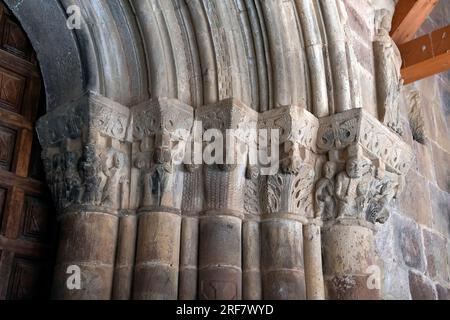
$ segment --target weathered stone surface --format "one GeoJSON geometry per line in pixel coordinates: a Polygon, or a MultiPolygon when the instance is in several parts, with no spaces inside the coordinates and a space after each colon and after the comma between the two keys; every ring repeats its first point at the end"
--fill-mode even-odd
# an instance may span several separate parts
{"type": "Polygon", "coordinates": [[[302,226],[301,222],[281,219],[274,219],[266,220],[261,223],[261,248],[262,252],[261,259],[262,278],[264,299],[305,299],[305,288],[303,270],[303,248],[301,244],[303,243],[302,226]]]}
{"type": "Polygon", "coordinates": [[[133,211],[133,213],[129,215],[127,214],[121,217],[119,224],[117,245],[115,265],[114,280],[112,299],[119,300],[128,300],[131,298],[132,290],[136,243],[137,227],[137,219],[133,211]]]}
{"type": "Polygon", "coordinates": [[[409,273],[408,269],[402,266],[391,260],[384,263],[382,282],[381,286],[382,292],[382,299],[389,300],[410,300],[411,296],[409,282],[409,273]]]}
{"type": "Polygon", "coordinates": [[[436,284],[436,289],[438,296],[438,300],[450,300],[450,288],[439,285],[441,284],[436,284]]]}
{"type": "Polygon", "coordinates": [[[242,221],[238,218],[230,216],[218,216],[210,215],[202,218],[200,222],[199,255],[199,299],[241,299],[242,295],[242,221]]]}
{"type": "Polygon", "coordinates": [[[447,243],[446,239],[439,235],[433,232],[424,229],[423,234],[425,250],[427,261],[427,273],[433,280],[445,283],[449,283],[448,262],[448,258],[445,253],[447,249],[447,243]]]}
{"type": "Polygon", "coordinates": [[[179,291],[179,299],[184,300],[195,300],[197,296],[197,285],[198,249],[199,227],[199,222],[197,217],[183,217],[181,232],[180,255],[180,268],[179,291]]]}
{"type": "Polygon", "coordinates": [[[437,187],[434,184],[430,183],[430,195],[434,195],[431,197],[432,207],[432,228],[448,238],[450,235],[450,195],[437,187]]]}
{"type": "Polygon", "coordinates": [[[439,146],[433,142],[432,146],[433,154],[433,160],[435,164],[436,176],[437,183],[440,188],[450,194],[450,168],[448,164],[450,163],[450,154],[445,151],[439,146]]]}
{"type": "Polygon", "coordinates": [[[437,295],[434,288],[433,284],[430,280],[423,276],[412,271],[409,271],[409,279],[411,295],[413,300],[437,300],[437,295]]]}
{"type": "Polygon", "coordinates": [[[199,300],[238,300],[242,299],[242,273],[240,269],[229,268],[229,267],[214,266],[207,269],[199,269],[199,300]]]}
{"type": "Polygon", "coordinates": [[[306,287],[307,300],[321,300],[325,299],[324,278],[323,279],[322,264],[321,235],[321,227],[313,223],[303,226],[303,247],[305,271],[306,287]]]}
{"type": "Polygon", "coordinates": [[[303,272],[298,270],[284,270],[280,270],[270,271],[263,274],[263,298],[266,300],[305,300],[306,298],[305,278],[303,272]]]}
{"type": "Polygon", "coordinates": [[[133,298],[141,300],[152,299],[168,299],[175,300],[178,296],[178,282],[180,247],[179,248],[181,229],[181,216],[172,213],[162,212],[150,212],[148,213],[141,213],[139,220],[134,280],[133,298]]]}
{"type": "Polygon", "coordinates": [[[405,187],[403,191],[399,196],[398,202],[398,207],[400,211],[418,223],[427,226],[431,226],[431,204],[427,180],[413,170],[410,170],[405,179],[405,187]]]}
{"type": "Polygon", "coordinates": [[[243,221],[242,232],[243,236],[242,240],[243,244],[242,258],[243,278],[242,282],[243,284],[243,292],[242,296],[244,300],[260,300],[262,297],[262,290],[260,266],[261,265],[260,224],[256,221],[243,221]]]}
{"type": "Polygon", "coordinates": [[[369,276],[345,275],[340,276],[335,276],[334,278],[326,280],[327,289],[327,298],[333,300],[376,300],[380,299],[380,291],[375,288],[370,290],[367,284],[369,280],[369,276]]]}
{"type": "Polygon", "coordinates": [[[112,290],[114,269],[113,265],[102,265],[97,263],[85,264],[62,263],[55,266],[54,275],[54,280],[52,288],[52,299],[59,300],[110,300],[112,290]],[[76,265],[80,268],[81,284],[81,289],[69,290],[67,286],[67,280],[70,275],[67,274],[68,267],[76,265]]]}
{"type": "Polygon", "coordinates": [[[369,267],[376,264],[376,256],[374,246],[374,239],[372,230],[359,226],[354,226],[334,225],[328,229],[324,229],[322,235],[322,241],[326,251],[323,258],[324,270],[324,275],[343,274],[362,274],[366,273],[369,267]]]}
{"type": "Polygon", "coordinates": [[[432,151],[430,144],[424,144],[414,141],[413,144],[413,148],[415,155],[415,160],[413,168],[414,170],[430,181],[435,181],[435,172],[432,151]]]}
{"type": "Polygon", "coordinates": [[[394,228],[393,232],[394,236],[395,252],[395,257],[397,257],[401,263],[408,267],[416,269],[420,271],[425,271],[425,259],[422,239],[420,227],[415,222],[403,217],[399,215],[395,215],[393,221],[394,228]]]}

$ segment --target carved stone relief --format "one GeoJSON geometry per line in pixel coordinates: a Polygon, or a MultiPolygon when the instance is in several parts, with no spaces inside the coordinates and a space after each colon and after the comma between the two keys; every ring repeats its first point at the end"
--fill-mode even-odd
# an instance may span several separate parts
{"type": "Polygon", "coordinates": [[[319,126],[318,120],[304,108],[294,106],[275,109],[261,114],[259,124],[259,129],[278,129],[280,134],[279,137],[279,148],[280,160],[278,171],[273,175],[263,176],[261,183],[261,196],[264,214],[283,213],[294,214],[304,218],[313,216],[313,198],[312,193],[315,179],[315,175],[314,164],[315,166],[316,139],[319,126]]]}
{"type": "Polygon", "coordinates": [[[183,173],[181,165],[193,125],[193,108],[173,99],[157,98],[132,108],[133,120],[133,166],[139,173],[138,179],[134,182],[138,185],[137,189],[140,195],[139,207],[147,209],[156,208],[165,208],[171,210],[180,210],[183,190],[183,173]]]}
{"type": "Polygon", "coordinates": [[[58,211],[62,213],[76,206],[101,207],[107,210],[115,210],[123,208],[128,199],[129,181],[129,162],[128,149],[126,141],[129,121],[129,110],[93,93],[89,93],[73,103],[59,108],[39,120],[37,130],[43,149],[42,155],[47,175],[47,180],[55,200],[58,211]]]}
{"type": "Polygon", "coordinates": [[[402,136],[403,131],[400,121],[399,100],[401,91],[403,87],[403,80],[400,73],[402,62],[401,55],[395,43],[390,36],[392,13],[385,9],[376,12],[375,17],[376,36],[373,44],[376,63],[377,85],[377,95],[379,115],[381,121],[386,125],[402,136]]]}
{"type": "Polygon", "coordinates": [[[388,218],[387,206],[397,195],[401,190],[404,177],[411,165],[413,158],[411,148],[395,134],[362,109],[356,109],[325,118],[320,119],[320,126],[317,142],[320,151],[328,153],[329,161],[324,164],[323,170],[323,177],[316,182],[315,197],[315,215],[325,220],[344,219],[352,219],[366,221],[372,224],[376,223],[384,223],[388,218]]]}

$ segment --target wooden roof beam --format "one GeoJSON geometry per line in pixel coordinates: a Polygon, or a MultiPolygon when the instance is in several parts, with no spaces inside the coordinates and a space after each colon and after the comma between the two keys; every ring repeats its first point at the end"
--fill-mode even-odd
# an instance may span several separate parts
{"type": "Polygon", "coordinates": [[[403,44],[399,46],[403,61],[402,71],[401,69],[402,76],[405,80],[405,84],[411,83],[444,71],[450,70],[450,25],[446,27],[433,32],[432,33],[403,44]]]}
{"type": "Polygon", "coordinates": [[[398,46],[399,45],[414,39],[415,35],[439,1],[440,0],[399,0],[396,7],[392,23],[391,36],[398,46]]]}

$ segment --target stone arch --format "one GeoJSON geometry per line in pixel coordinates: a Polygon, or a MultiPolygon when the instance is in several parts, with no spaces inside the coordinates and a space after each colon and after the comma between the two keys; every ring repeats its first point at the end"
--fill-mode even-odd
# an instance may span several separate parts
{"type": "Polygon", "coordinates": [[[36,52],[41,69],[46,91],[47,102],[48,110],[63,104],[79,97],[84,91],[86,87],[85,82],[86,77],[81,58],[79,47],[74,33],[66,28],[60,28],[65,25],[65,16],[64,11],[57,1],[47,1],[43,0],[31,1],[4,0],[6,4],[19,21],[27,34],[36,52]],[[42,13],[38,15],[34,13],[38,11],[42,13]],[[66,72],[59,72],[64,69],[66,72]]]}
{"type": "Polygon", "coordinates": [[[37,50],[46,83],[50,112],[39,122],[38,129],[49,176],[60,202],[60,220],[65,233],[59,242],[63,248],[75,250],[73,255],[61,254],[55,274],[56,279],[63,278],[68,263],[81,262],[88,278],[102,278],[102,282],[89,287],[83,292],[68,292],[63,280],[58,282],[54,293],[57,298],[176,298],[184,293],[186,297],[221,298],[301,298],[305,296],[301,243],[303,226],[316,223],[311,202],[314,185],[316,160],[328,153],[331,161],[341,162],[349,155],[366,154],[384,170],[384,161],[398,176],[407,170],[409,152],[397,137],[361,110],[349,110],[360,107],[360,95],[357,77],[352,69],[352,47],[346,36],[346,17],[340,0],[307,1],[251,0],[114,0],[104,1],[60,0],[19,1],[7,0],[9,6],[23,24],[37,50]],[[241,128],[247,124],[283,130],[284,151],[274,179],[261,177],[265,190],[274,200],[258,205],[260,195],[258,176],[248,175],[248,163],[231,166],[193,166],[189,169],[174,164],[171,151],[177,148],[183,149],[188,142],[174,132],[178,128],[191,129],[195,118],[202,120],[211,127],[218,126],[221,130],[241,128]],[[391,159],[379,148],[366,143],[364,131],[375,126],[381,139],[405,149],[404,159],[391,159]],[[80,30],[67,30],[65,9],[71,5],[79,5],[84,21],[80,30]],[[104,155],[112,155],[118,160],[127,157],[128,161],[105,165],[104,155]],[[161,250],[147,251],[149,239],[156,239],[154,246],[161,246],[161,250]],[[260,222],[267,242],[258,243],[260,222]],[[68,172],[68,182],[58,179],[60,170],[68,172]],[[31,14],[38,10],[48,12],[46,16],[31,14]],[[54,22],[43,21],[47,15],[54,17],[54,22]],[[252,257],[261,247],[262,257],[252,257]],[[136,219],[140,230],[136,240],[136,219]],[[154,160],[160,152],[164,160],[154,160]],[[279,234],[294,235],[279,239],[279,234]],[[208,215],[207,219],[198,219],[200,215],[208,215]],[[82,246],[96,251],[92,254],[82,246]],[[281,255],[285,260],[272,259],[281,255]],[[253,195],[246,192],[253,187],[253,195]],[[72,191],[79,197],[70,197],[72,191]],[[250,199],[257,204],[245,203],[250,199]]]}

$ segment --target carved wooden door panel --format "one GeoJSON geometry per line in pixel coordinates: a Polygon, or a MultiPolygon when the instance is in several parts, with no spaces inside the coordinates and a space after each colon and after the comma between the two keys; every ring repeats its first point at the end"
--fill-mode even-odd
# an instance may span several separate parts
{"type": "Polygon", "coordinates": [[[26,36],[15,19],[10,15],[4,5],[0,2],[0,299],[28,299],[42,297],[47,298],[51,271],[54,216],[47,194],[41,163],[39,146],[35,134],[34,125],[41,109],[45,107],[40,98],[41,92],[41,81],[39,69],[31,46],[26,36]]]}

